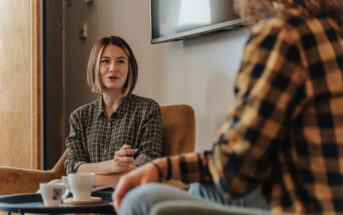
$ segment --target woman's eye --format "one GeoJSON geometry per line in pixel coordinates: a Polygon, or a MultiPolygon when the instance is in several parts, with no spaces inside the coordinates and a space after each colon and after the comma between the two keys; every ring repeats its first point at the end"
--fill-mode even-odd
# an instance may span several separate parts
{"type": "Polygon", "coordinates": [[[108,63],[110,61],[107,59],[103,59],[102,58],[101,63],[108,63]]]}
{"type": "Polygon", "coordinates": [[[118,63],[122,64],[126,62],[123,60],[118,60],[118,63]]]}

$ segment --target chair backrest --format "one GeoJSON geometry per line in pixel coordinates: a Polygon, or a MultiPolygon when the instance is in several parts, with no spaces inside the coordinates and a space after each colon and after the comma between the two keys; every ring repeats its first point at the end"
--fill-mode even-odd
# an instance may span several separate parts
{"type": "Polygon", "coordinates": [[[187,105],[173,105],[169,106],[161,106],[162,115],[163,143],[163,149],[162,156],[171,155],[175,155],[194,151],[195,143],[195,135],[196,131],[195,122],[195,116],[194,111],[191,106],[187,105]]]}
{"type": "MultiPolygon", "coordinates": [[[[188,105],[171,105],[169,106],[161,106],[162,119],[163,139],[163,149],[162,154],[163,156],[170,155],[175,155],[194,151],[195,143],[195,116],[194,111],[192,107],[188,105]]],[[[67,149],[55,165],[52,170],[59,175],[66,175],[64,168],[64,163],[67,158],[68,152],[67,149]]]]}

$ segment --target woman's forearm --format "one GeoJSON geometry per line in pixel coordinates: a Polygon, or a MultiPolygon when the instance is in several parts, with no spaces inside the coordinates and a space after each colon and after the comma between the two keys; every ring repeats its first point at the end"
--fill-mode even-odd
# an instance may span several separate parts
{"type": "Polygon", "coordinates": [[[98,175],[99,174],[112,174],[113,172],[111,168],[110,162],[113,162],[110,160],[101,162],[93,163],[86,163],[82,164],[77,168],[76,172],[78,173],[89,172],[93,172],[98,175]]]}
{"type": "Polygon", "coordinates": [[[121,173],[116,173],[118,174],[102,175],[96,175],[95,184],[94,182],[94,187],[109,185],[113,184],[117,184],[120,178],[123,174],[121,173]]]}
{"type": "Polygon", "coordinates": [[[113,184],[117,184],[121,176],[127,173],[128,172],[133,170],[137,168],[138,167],[134,165],[130,165],[128,169],[125,171],[119,173],[109,174],[108,175],[98,174],[97,173],[95,182],[94,186],[96,187],[99,186],[103,186],[113,184]]]}

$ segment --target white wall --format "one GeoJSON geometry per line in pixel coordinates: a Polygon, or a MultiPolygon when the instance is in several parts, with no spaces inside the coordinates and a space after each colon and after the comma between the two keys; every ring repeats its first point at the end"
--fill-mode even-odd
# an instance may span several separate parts
{"type": "Polygon", "coordinates": [[[103,36],[116,35],[123,37],[132,47],[139,64],[139,79],[134,93],[143,96],[155,99],[160,105],[183,104],[191,105],[195,109],[197,137],[196,152],[211,148],[216,131],[224,121],[230,106],[233,102],[233,88],[236,73],[239,67],[243,47],[247,37],[246,29],[222,32],[182,41],[154,44],[150,44],[149,0],[94,0],[92,7],[87,7],[83,0],[73,0],[71,6],[66,8],[66,90],[67,94],[66,103],[67,118],[71,111],[81,105],[89,102],[100,96],[91,93],[86,83],[86,66],[89,52],[93,44],[103,36]],[[83,22],[87,22],[89,34],[87,40],[81,41],[78,35],[79,28],[83,22]]]}

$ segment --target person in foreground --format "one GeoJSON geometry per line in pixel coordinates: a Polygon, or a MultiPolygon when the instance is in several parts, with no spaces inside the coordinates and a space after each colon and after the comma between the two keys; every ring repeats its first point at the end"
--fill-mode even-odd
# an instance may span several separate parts
{"type": "Polygon", "coordinates": [[[138,186],[168,178],[179,179],[186,183],[197,182],[213,182],[226,199],[242,197],[260,185],[272,212],[281,212],[339,214],[343,213],[343,47],[343,0],[238,0],[238,4],[240,13],[245,20],[256,21],[256,25],[251,30],[251,35],[245,47],[242,65],[237,77],[235,89],[236,101],[230,113],[228,121],[222,128],[219,136],[211,152],[185,154],[168,158],[160,158],[133,171],[122,177],[113,195],[115,209],[121,214],[137,213],[146,214],[156,202],[187,199],[206,203],[204,199],[192,197],[181,191],[163,185],[153,184],[134,188],[138,186]],[[144,192],[144,197],[138,205],[132,203],[132,199],[144,192]]]}
{"type": "Polygon", "coordinates": [[[160,106],[152,99],[145,98],[132,94],[136,84],[138,76],[138,69],[135,57],[129,45],[122,38],[115,36],[101,38],[93,47],[90,54],[87,70],[87,80],[89,85],[93,92],[101,92],[101,98],[89,104],[80,107],[71,113],[70,120],[70,134],[66,139],[66,144],[68,151],[68,158],[65,163],[65,168],[67,173],[71,173],[92,172],[96,173],[95,186],[107,185],[117,183],[121,175],[156,158],[161,156],[162,148],[162,127],[160,106]]]}

